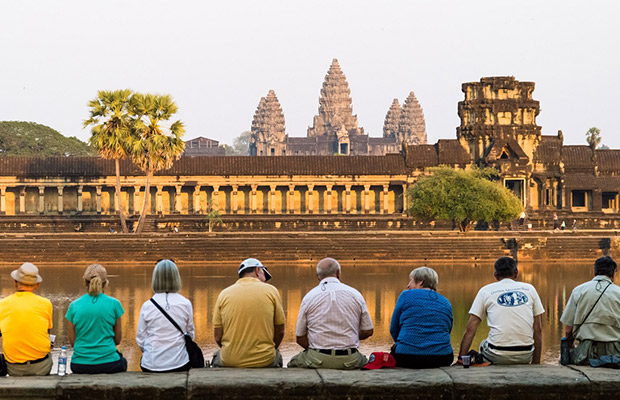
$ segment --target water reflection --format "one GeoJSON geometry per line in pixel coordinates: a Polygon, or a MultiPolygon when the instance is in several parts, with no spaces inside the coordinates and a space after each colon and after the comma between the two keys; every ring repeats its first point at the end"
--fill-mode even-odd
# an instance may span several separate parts
{"type": "MultiPolygon", "coordinates": [[[[392,343],[389,333],[390,318],[398,296],[406,287],[409,272],[418,265],[397,264],[352,265],[343,264],[342,281],[360,290],[366,300],[375,326],[375,335],[362,343],[361,351],[368,354],[373,351],[388,351],[392,343]]],[[[550,264],[538,263],[520,263],[520,280],[533,284],[538,291],[546,311],[543,317],[543,362],[555,363],[559,354],[559,340],[562,335],[559,319],[573,287],[592,278],[592,266],[580,264],[550,264]]],[[[212,311],[219,291],[236,281],[237,264],[203,266],[198,264],[180,264],[180,270],[183,281],[182,294],[192,300],[198,342],[209,356],[217,349],[212,336],[212,311]]],[[[150,283],[153,265],[138,264],[105,264],[109,274],[110,286],[106,293],[120,300],[125,310],[123,318],[123,338],[120,348],[130,362],[130,370],[139,370],[140,351],[135,343],[135,334],[141,305],[152,296],[150,283]]],[[[439,291],[452,302],[454,313],[454,326],[451,337],[453,346],[456,352],[468,319],[468,310],[479,288],[494,281],[492,263],[458,265],[429,265],[439,273],[439,291]]],[[[287,318],[285,336],[281,350],[286,361],[301,349],[295,342],[294,332],[300,302],[304,295],[318,283],[314,273],[315,264],[289,264],[269,265],[273,278],[270,282],[280,290],[287,318]]],[[[86,289],[81,278],[86,265],[64,265],[39,263],[39,267],[44,280],[38,294],[50,299],[54,307],[54,329],[57,346],[68,343],[65,316],[69,303],[84,293],[86,289]]],[[[5,297],[15,291],[9,273],[19,265],[0,265],[0,296],[5,297]]],[[[487,336],[488,328],[483,323],[474,340],[474,347],[487,336]]]]}

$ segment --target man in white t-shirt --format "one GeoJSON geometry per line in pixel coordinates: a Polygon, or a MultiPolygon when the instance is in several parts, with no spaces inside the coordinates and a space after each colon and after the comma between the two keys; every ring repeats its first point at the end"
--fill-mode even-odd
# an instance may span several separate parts
{"type": "Polygon", "coordinates": [[[494,275],[498,282],[487,285],[480,289],[469,312],[470,316],[460,347],[459,359],[468,353],[473,339],[481,321],[486,316],[489,329],[489,337],[481,342],[480,351],[484,358],[494,364],[539,364],[541,356],[542,334],[542,316],[544,309],[535,288],[530,284],[514,281],[519,273],[515,259],[508,257],[502,257],[495,261],[495,270],[494,275]]]}
{"type": "Polygon", "coordinates": [[[302,300],[296,327],[296,335],[297,343],[305,349],[293,357],[287,367],[346,369],[359,369],[367,363],[367,358],[358,351],[359,341],[370,337],[373,333],[373,326],[366,303],[360,292],[353,288],[340,282],[341,268],[338,262],[331,258],[325,258],[318,263],[316,270],[319,285],[311,290],[302,300]]]}

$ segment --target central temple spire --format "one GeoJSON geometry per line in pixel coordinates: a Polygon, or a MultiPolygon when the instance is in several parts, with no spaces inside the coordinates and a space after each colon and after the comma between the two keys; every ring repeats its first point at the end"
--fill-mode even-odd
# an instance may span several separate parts
{"type": "Polygon", "coordinates": [[[337,59],[333,59],[332,63],[325,77],[321,91],[318,114],[314,118],[312,127],[308,129],[308,137],[323,136],[363,135],[363,129],[358,127],[357,115],[353,115],[352,106],[352,100],[350,96],[350,90],[346,78],[341,69],[337,59]]]}

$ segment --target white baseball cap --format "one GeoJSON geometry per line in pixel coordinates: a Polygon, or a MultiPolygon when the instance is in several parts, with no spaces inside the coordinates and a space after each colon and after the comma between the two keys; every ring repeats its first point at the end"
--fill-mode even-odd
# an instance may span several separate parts
{"type": "Polygon", "coordinates": [[[267,281],[271,279],[271,275],[267,269],[267,267],[262,264],[258,259],[254,258],[248,258],[243,261],[240,265],[238,272],[238,274],[240,274],[246,269],[259,267],[263,269],[264,271],[265,276],[265,280],[267,281]]]}

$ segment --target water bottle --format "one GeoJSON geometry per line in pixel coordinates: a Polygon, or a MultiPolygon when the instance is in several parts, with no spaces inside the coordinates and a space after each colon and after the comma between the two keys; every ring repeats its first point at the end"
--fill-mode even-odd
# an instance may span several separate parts
{"type": "Polygon", "coordinates": [[[560,364],[563,365],[568,365],[570,362],[570,358],[569,343],[567,338],[562,336],[561,340],[560,351],[560,364]]]}
{"type": "Polygon", "coordinates": [[[62,346],[60,355],[58,359],[58,375],[63,377],[66,373],[67,361],[67,355],[66,346],[62,346]]]}

